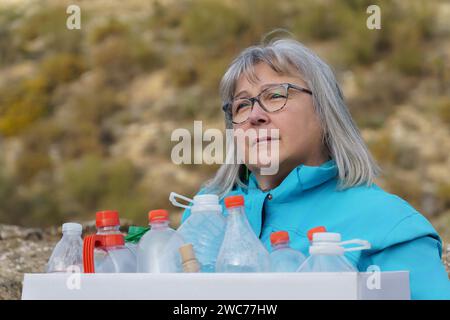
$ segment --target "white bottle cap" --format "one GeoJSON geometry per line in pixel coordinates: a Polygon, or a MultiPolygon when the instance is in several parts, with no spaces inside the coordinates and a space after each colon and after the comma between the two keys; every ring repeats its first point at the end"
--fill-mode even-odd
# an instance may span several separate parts
{"type": "Polygon", "coordinates": [[[216,205],[219,203],[219,199],[217,195],[213,194],[204,194],[202,195],[198,195],[194,196],[193,201],[194,199],[194,205],[197,204],[207,204],[216,205]]]}
{"type": "Polygon", "coordinates": [[[222,208],[220,204],[219,203],[219,198],[217,195],[213,194],[202,194],[204,195],[200,195],[194,196],[193,201],[193,206],[191,207],[191,211],[192,213],[196,212],[205,211],[213,211],[222,212],[222,208]]]}
{"type": "Polygon", "coordinates": [[[82,232],[82,225],[78,223],[64,223],[62,226],[62,231],[63,233],[67,231],[70,232],[75,232],[81,234],[82,232]]]}
{"type": "Polygon", "coordinates": [[[341,236],[339,233],[323,232],[318,232],[313,234],[313,242],[341,242],[341,236]]]}

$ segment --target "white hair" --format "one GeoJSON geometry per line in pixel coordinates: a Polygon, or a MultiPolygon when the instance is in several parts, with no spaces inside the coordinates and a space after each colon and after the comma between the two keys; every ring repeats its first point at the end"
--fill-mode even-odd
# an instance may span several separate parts
{"type": "MultiPolygon", "coordinates": [[[[327,64],[312,51],[296,40],[290,39],[278,39],[262,45],[249,47],[240,53],[231,64],[221,80],[220,89],[221,98],[224,104],[232,100],[235,93],[237,81],[242,74],[253,82],[256,78],[254,66],[259,63],[265,63],[279,74],[296,76],[303,80],[312,92],[313,103],[315,112],[319,119],[323,133],[322,140],[329,153],[329,155],[337,164],[339,179],[338,189],[341,190],[362,184],[371,185],[380,170],[366,146],[356,125],[352,118],[344,101],[343,95],[332,70],[327,64]]],[[[203,184],[207,192],[217,194],[222,198],[236,186],[247,187],[244,175],[246,168],[244,164],[223,164],[212,179],[203,184]]],[[[230,118],[226,114],[225,119],[226,128],[231,129],[233,126],[230,118]]]]}

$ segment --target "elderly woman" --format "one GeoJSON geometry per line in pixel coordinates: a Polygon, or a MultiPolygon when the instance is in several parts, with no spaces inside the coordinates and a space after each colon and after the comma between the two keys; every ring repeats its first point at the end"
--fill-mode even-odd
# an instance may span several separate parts
{"type": "MultiPolygon", "coordinates": [[[[290,39],[280,39],[265,45],[248,47],[231,63],[221,82],[221,95],[224,105],[226,127],[235,130],[263,132],[255,141],[244,145],[246,155],[250,154],[255,145],[264,146],[277,142],[278,169],[275,174],[263,174],[263,166],[260,161],[249,162],[247,156],[244,164],[223,164],[213,179],[207,182],[198,193],[216,193],[223,200],[225,196],[240,194],[244,196],[246,214],[252,229],[270,251],[270,234],[275,231],[284,230],[289,232],[292,247],[307,255],[309,245],[307,231],[318,226],[325,226],[327,231],[340,233],[343,239],[361,238],[371,242],[371,250],[347,252],[346,256],[359,271],[366,271],[369,266],[376,265],[383,271],[406,270],[410,272],[411,298],[418,299],[450,298],[450,285],[441,258],[442,247],[440,237],[427,219],[404,200],[395,195],[389,194],[374,183],[378,168],[348,111],[340,88],[330,67],[314,53],[297,41],[290,39]],[[279,129],[278,137],[270,137],[270,129],[279,129]]],[[[183,214],[182,222],[191,214],[188,208],[183,214]]]]}

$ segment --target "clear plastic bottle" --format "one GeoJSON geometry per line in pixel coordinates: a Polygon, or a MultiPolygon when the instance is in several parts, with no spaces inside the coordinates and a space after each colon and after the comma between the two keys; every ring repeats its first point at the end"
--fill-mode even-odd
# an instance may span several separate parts
{"type": "Polygon", "coordinates": [[[96,220],[97,234],[95,235],[96,243],[94,251],[94,257],[95,273],[132,273],[136,272],[136,258],[133,252],[125,246],[124,236],[120,231],[120,223],[118,211],[107,211],[96,212],[96,220]]]}
{"type": "Polygon", "coordinates": [[[148,215],[149,221],[151,228],[140,240],[137,249],[138,272],[149,273],[159,273],[182,272],[181,259],[178,249],[184,244],[182,238],[176,234],[175,230],[169,227],[169,216],[167,211],[162,209],[150,211],[148,215]]]}
{"type": "Polygon", "coordinates": [[[270,253],[271,271],[274,272],[296,272],[299,267],[306,259],[304,255],[300,252],[291,248],[289,245],[289,236],[288,232],[284,231],[280,231],[276,232],[273,232],[270,237],[272,249],[272,252],[270,253]]]}
{"type": "Polygon", "coordinates": [[[200,264],[201,272],[214,272],[217,258],[225,234],[226,220],[222,213],[222,208],[219,203],[219,199],[217,195],[212,194],[196,195],[193,200],[172,192],[169,198],[172,203],[176,206],[186,208],[190,208],[191,214],[185,222],[177,229],[177,233],[182,237],[185,243],[191,243],[194,249],[195,255],[200,264]],[[181,204],[176,201],[175,196],[193,203],[191,207],[181,204]]]}
{"type": "Polygon", "coordinates": [[[341,235],[338,233],[318,232],[313,234],[313,240],[309,250],[310,255],[298,269],[297,272],[356,272],[358,271],[344,255],[345,251],[355,251],[367,249],[370,249],[370,243],[364,240],[356,239],[341,242],[341,235]],[[359,247],[343,248],[347,244],[359,244],[359,247]]]}
{"type": "Polygon", "coordinates": [[[225,205],[229,214],[227,218],[227,222],[224,240],[220,250],[216,265],[216,272],[270,272],[270,261],[268,252],[262,243],[255,234],[250,225],[245,215],[244,204],[244,200],[243,196],[230,196],[225,199],[225,205]]]}
{"type": "Polygon", "coordinates": [[[63,235],[61,239],[56,245],[47,264],[46,273],[62,272],[75,272],[78,270],[82,273],[82,241],[81,237],[82,231],[82,226],[77,223],[64,223],[62,226],[62,233],[63,235]]]}

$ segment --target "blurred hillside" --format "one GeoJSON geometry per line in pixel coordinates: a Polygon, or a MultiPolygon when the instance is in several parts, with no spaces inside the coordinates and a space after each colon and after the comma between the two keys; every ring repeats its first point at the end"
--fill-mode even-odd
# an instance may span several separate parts
{"type": "Polygon", "coordinates": [[[350,109],[372,151],[384,170],[378,182],[384,189],[402,196],[430,219],[447,242],[450,238],[450,2],[437,0],[387,1],[348,0],[344,1],[303,1],[239,0],[183,0],[149,1],[88,0],[70,1],[53,0],[17,1],[9,0],[0,2],[0,223],[45,227],[71,220],[91,219],[96,209],[117,208],[123,216],[143,225],[148,209],[162,207],[171,209],[174,224],[178,223],[180,212],[169,205],[168,194],[172,191],[192,196],[218,166],[198,165],[174,165],[170,159],[172,129],[184,127],[193,130],[193,120],[204,120],[204,126],[224,129],[217,85],[228,64],[243,48],[260,42],[264,34],[278,27],[286,28],[333,66],[341,82],[350,109]],[[77,3],[81,8],[82,30],[67,30],[66,6],[77,3]],[[379,4],[382,15],[382,30],[368,30],[366,7],[371,4],[379,4]]]}

